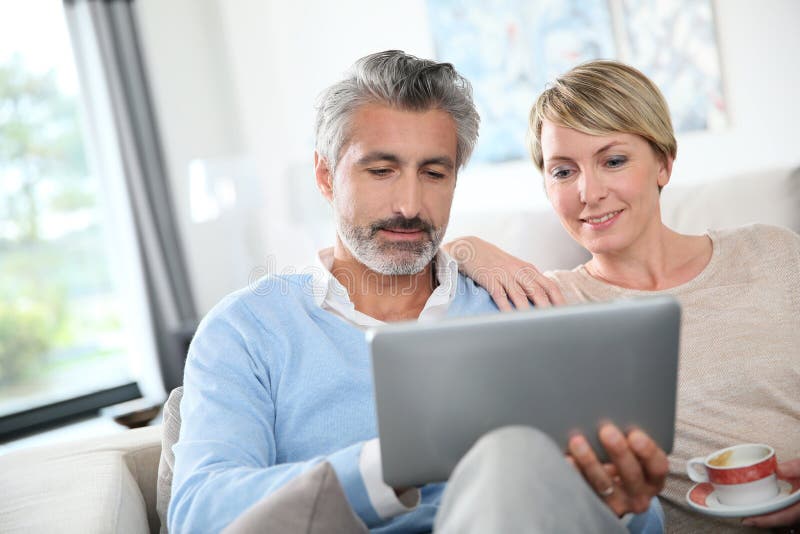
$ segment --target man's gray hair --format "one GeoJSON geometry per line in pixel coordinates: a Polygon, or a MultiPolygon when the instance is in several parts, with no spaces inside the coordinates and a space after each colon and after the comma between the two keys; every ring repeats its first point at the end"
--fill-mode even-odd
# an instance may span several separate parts
{"type": "Polygon", "coordinates": [[[316,148],[321,157],[326,160],[331,171],[335,169],[343,146],[349,141],[350,122],[357,109],[364,104],[373,103],[383,104],[400,110],[419,111],[438,109],[449,113],[456,123],[457,142],[456,169],[461,168],[468,161],[477,140],[480,118],[474,106],[471,83],[458,73],[452,64],[421,59],[398,50],[388,50],[363,57],[356,62],[343,80],[331,86],[320,95],[317,108],[316,129],[316,148]]]}

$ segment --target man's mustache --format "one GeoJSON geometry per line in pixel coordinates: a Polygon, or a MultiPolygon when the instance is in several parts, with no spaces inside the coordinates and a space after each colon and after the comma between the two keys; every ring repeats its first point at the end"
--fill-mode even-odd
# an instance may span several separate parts
{"type": "Polygon", "coordinates": [[[402,217],[395,217],[374,222],[371,226],[372,235],[374,236],[379,230],[412,230],[425,231],[430,237],[434,229],[433,225],[417,216],[413,218],[409,219],[402,217]]]}

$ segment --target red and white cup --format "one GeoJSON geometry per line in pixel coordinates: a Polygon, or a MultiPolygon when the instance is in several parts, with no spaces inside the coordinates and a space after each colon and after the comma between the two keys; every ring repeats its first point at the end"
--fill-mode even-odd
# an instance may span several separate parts
{"type": "Polygon", "coordinates": [[[774,448],[763,444],[741,444],[716,451],[705,457],[692,458],[687,465],[687,473],[694,482],[710,482],[720,503],[732,506],[750,505],[768,500],[778,494],[779,490],[776,473],[777,463],[774,448]]]}

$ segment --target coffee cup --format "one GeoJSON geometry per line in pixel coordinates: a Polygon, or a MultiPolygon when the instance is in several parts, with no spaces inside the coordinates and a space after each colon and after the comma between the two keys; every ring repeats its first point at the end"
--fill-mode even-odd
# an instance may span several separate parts
{"type": "Polygon", "coordinates": [[[692,458],[687,465],[687,473],[694,482],[710,482],[720,503],[725,505],[736,506],[749,505],[765,501],[779,494],[776,472],[777,464],[774,448],[763,444],[741,444],[716,451],[705,457],[692,458]]]}

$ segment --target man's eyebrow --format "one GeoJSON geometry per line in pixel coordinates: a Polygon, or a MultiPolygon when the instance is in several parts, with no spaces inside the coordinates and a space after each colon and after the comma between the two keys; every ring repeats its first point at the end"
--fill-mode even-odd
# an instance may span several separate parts
{"type": "Polygon", "coordinates": [[[366,154],[357,160],[357,165],[366,165],[380,161],[386,161],[396,163],[401,163],[400,158],[393,154],[384,152],[377,151],[375,152],[371,152],[366,154]]]}
{"type": "Polygon", "coordinates": [[[453,160],[448,156],[442,156],[440,157],[435,157],[426,159],[422,161],[421,166],[430,165],[440,165],[445,167],[449,169],[455,168],[455,164],[453,160]]]}
{"type": "MultiPolygon", "coordinates": [[[[399,164],[404,163],[397,155],[385,152],[375,151],[366,154],[357,160],[357,165],[367,165],[381,161],[399,164]]],[[[420,166],[431,165],[440,165],[450,169],[455,168],[455,162],[448,156],[441,156],[428,158],[421,161],[420,166]]]]}

